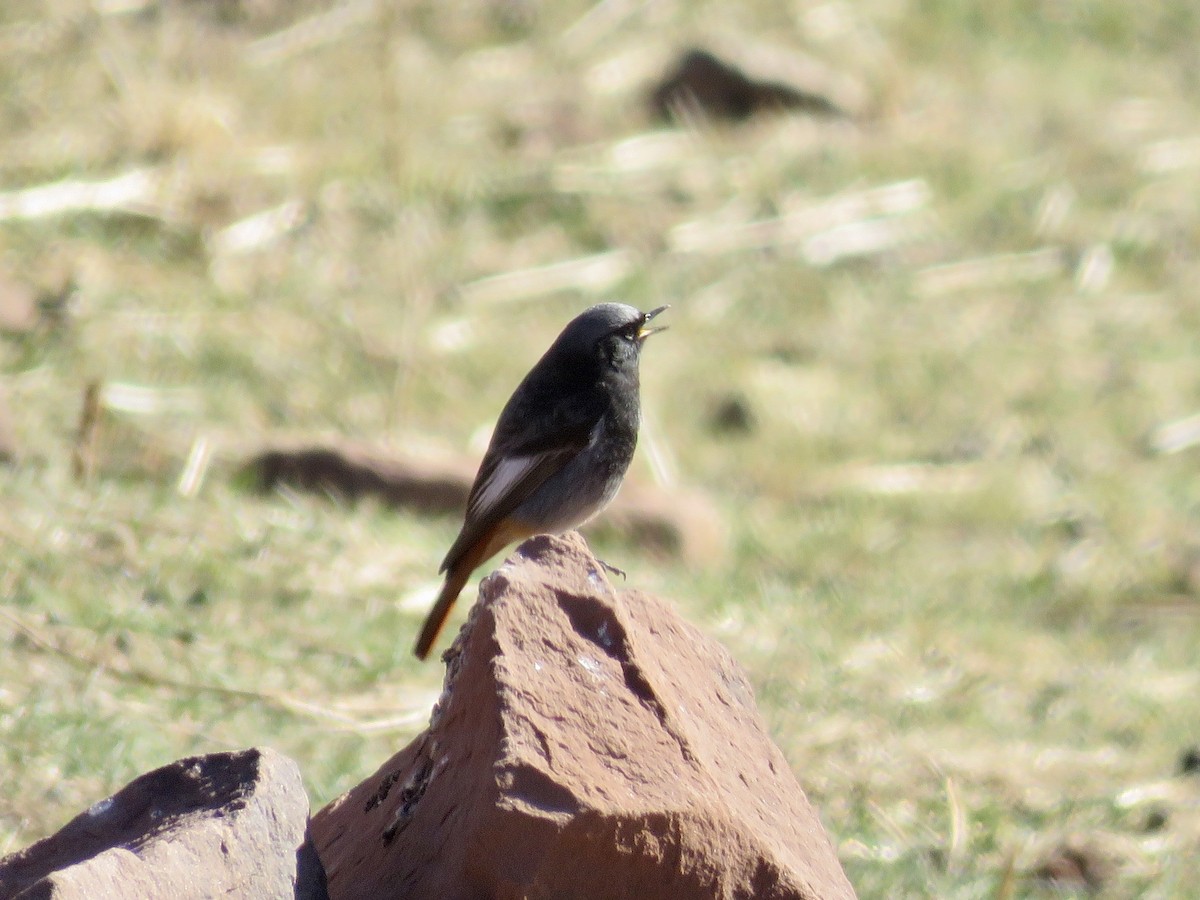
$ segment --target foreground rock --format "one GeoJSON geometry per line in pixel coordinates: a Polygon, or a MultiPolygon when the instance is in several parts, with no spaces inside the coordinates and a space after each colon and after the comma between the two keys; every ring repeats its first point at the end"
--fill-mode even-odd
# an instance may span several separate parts
{"type": "Polygon", "coordinates": [[[326,896],[318,862],[305,841],[309,806],[295,762],[272,751],[253,749],[181,760],[140,777],[113,796],[94,805],[54,835],[0,861],[0,900],[44,898],[59,900],[187,900],[191,898],[302,898],[316,900],[326,896]]]}
{"type": "Polygon", "coordinates": [[[818,818],[766,731],[744,674],[722,648],[682,621],[664,602],[648,595],[615,591],[579,536],[533,538],[484,583],[468,624],[448,655],[446,686],[428,729],[373,776],[314,816],[310,831],[333,898],[724,898],[850,898],[854,895],[818,818]]]}

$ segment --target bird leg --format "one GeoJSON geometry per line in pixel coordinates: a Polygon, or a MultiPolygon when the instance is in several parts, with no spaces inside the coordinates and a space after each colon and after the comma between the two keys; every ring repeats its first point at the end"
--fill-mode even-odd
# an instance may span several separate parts
{"type": "Polygon", "coordinates": [[[623,581],[627,580],[627,573],[623,570],[612,565],[602,560],[597,558],[597,562],[608,572],[611,574],[619,575],[623,581]]]}

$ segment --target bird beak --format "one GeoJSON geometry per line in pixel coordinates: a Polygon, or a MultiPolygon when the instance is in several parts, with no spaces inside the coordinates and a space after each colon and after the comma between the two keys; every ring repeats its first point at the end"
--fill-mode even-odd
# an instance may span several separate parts
{"type": "Polygon", "coordinates": [[[638,334],[638,340],[643,341],[651,335],[657,333],[667,330],[667,326],[648,327],[648,323],[655,317],[669,308],[669,305],[664,305],[653,310],[645,314],[643,322],[638,334]]]}

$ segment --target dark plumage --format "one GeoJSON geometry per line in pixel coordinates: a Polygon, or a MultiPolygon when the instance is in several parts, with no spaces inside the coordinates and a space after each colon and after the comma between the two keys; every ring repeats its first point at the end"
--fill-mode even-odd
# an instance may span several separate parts
{"type": "Polygon", "coordinates": [[[591,307],[571,321],[514,392],[501,413],[469,496],[463,527],[440,567],[447,581],[423,626],[415,648],[416,656],[424,660],[472,571],[507,545],[538,533],[561,533],[584,524],[603,509],[616,494],[636,448],[640,414],[638,365],[642,343],[649,335],[664,329],[647,326],[666,306],[645,313],[625,304],[607,303],[591,307]]]}

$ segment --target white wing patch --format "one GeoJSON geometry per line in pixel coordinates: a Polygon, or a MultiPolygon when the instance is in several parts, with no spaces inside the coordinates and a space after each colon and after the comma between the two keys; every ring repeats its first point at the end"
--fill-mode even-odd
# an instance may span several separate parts
{"type": "Polygon", "coordinates": [[[509,457],[500,461],[485,484],[483,484],[471,503],[468,513],[470,518],[479,517],[498,504],[542,457],[538,456],[509,457]]]}

